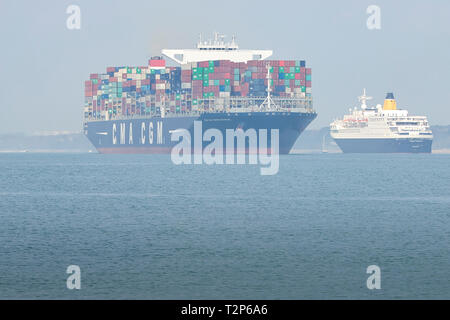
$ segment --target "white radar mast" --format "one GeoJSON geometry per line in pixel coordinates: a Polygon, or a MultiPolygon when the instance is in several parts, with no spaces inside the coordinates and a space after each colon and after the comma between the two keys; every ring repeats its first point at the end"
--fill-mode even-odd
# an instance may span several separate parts
{"type": "Polygon", "coordinates": [[[358,99],[361,103],[361,109],[364,110],[368,107],[367,106],[366,102],[369,100],[373,99],[374,98],[366,95],[366,90],[364,87],[363,91],[363,95],[358,97],[358,99]]]}

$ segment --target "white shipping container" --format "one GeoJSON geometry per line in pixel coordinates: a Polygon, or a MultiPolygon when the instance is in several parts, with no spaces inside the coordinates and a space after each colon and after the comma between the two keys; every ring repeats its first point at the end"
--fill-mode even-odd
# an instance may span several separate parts
{"type": "Polygon", "coordinates": [[[156,84],[156,89],[159,90],[165,90],[166,89],[165,84],[156,84]]]}
{"type": "Polygon", "coordinates": [[[306,87],[306,93],[312,93],[312,88],[308,87],[307,89],[306,87]]]}
{"type": "Polygon", "coordinates": [[[181,86],[182,89],[191,89],[192,85],[191,87],[191,83],[182,83],[181,86]]]}

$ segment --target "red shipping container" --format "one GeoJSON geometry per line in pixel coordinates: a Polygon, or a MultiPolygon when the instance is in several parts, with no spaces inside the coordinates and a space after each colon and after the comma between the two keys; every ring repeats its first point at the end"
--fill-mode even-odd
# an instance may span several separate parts
{"type": "Polygon", "coordinates": [[[311,74],[311,68],[306,68],[306,73],[307,75],[311,74]]]}
{"type": "Polygon", "coordinates": [[[118,79],[115,77],[110,77],[109,80],[109,82],[113,83],[118,82],[118,79]]]}
{"type": "Polygon", "coordinates": [[[94,79],[98,79],[98,74],[90,74],[90,78],[91,80],[94,79]]]}
{"type": "Polygon", "coordinates": [[[311,81],[306,81],[306,87],[309,88],[311,87],[311,81]]]}
{"type": "Polygon", "coordinates": [[[149,66],[152,67],[165,67],[166,64],[165,60],[149,60],[149,66]]]}
{"type": "Polygon", "coordinates": [[[115,72],[115,67],[107,67],[107,73],[115,72]]]}
{"type": "Polygon", "coordinates": [[[277,65],[284,67],[285,65],[285,61],[281,60],[279,60],[279,64],[277,65]]]}

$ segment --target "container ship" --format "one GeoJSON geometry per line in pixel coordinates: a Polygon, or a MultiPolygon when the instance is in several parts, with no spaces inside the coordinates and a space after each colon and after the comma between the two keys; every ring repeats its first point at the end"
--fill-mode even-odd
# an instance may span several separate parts
{"type": "Polygon", "coordinates": [[[426,116],[415,116],[409,115],[407,110],[401,110],[397,109],[396,101],[392,92],[387,94],[383,107],[379,104],[374,107],[370,107],[365,103],[373,97],[368,97],[364,88],[363,95],[358,98],[362,105],[358,108],[350,109],[350,114],[345,115],[343,119],[336,120],[330,124],[330,134],[336,143],[344,153],[430,153],[433,139],[433,135],[426,116]]]}
{"type": "MultiPolygon", "coordinates": [[[[311,68],[307,67],[304,60],[267,60],[272,54],[272,50],[240,50],[234,38],[229,42],[225,42],[225,37],[216,33],[212,40],[204,41],[200,38],[195,49],[162,49],[162,56],[152,57],[146,66],[131,67],[127,66],[106,68],[106,73],[92,74],[85,84],[84,133],[100,153],[170,153],[176,142],[171,142],[171,134],[178,129],[186,129],[193,133],[194,121],[202,121],[203,131],[212,128],[218,129],[225,137],[225,130],[230,129],[279,130],[279,153],[284,154],[288,153],[302,132],[317,115],[313,108],[311,86],[311,68]]],[[[245,150],[234,150],[238,152],[249,152],[247,141],[245,150]]],[[[267,142],[270,150],[270,137],[267,142]]]]}

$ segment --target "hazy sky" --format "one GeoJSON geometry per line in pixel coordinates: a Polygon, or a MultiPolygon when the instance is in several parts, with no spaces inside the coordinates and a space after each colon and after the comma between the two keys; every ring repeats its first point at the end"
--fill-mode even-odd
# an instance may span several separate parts
{"type": "Polygon", "coordinates": [[[0,133],[58,130],[81,131],[84,98],[83,83],[93,72],[104,72],[107,66],[145,65],[149,56],[159,54],[162,48],[192,48],[200,33],[207,34],[217,31],[230,36],[234,33],[241,48],[258,49],[272,49],[276,59],[305,59],[312,68],[314,106],[319,115],[309,128],[317,128],[328,125],[334,118],[342,116],[350,107],[358,104],[356,98],[366,86],[369,95],[375,96],[375,103],[382,103],[386,92],[393,91],[400,107],[407,107],[412,113],[428,115],[431,124],[450,124],[450,0],[421,1],[342,0],[338,1],[242,1],[227,0],[215,1],[147,1],[139,0],[117,1],[96,0],[68,1],[59,0],[47,1],[0,0],[0,27],[1,39],[0,62],[0,133]],[[370,30],[366,27],[367,7],[373,4],[381,7],[381,30],[370,30]],[[66,9],[71,3],[81,7],[81,30],[68,30],[66,9]]]}

